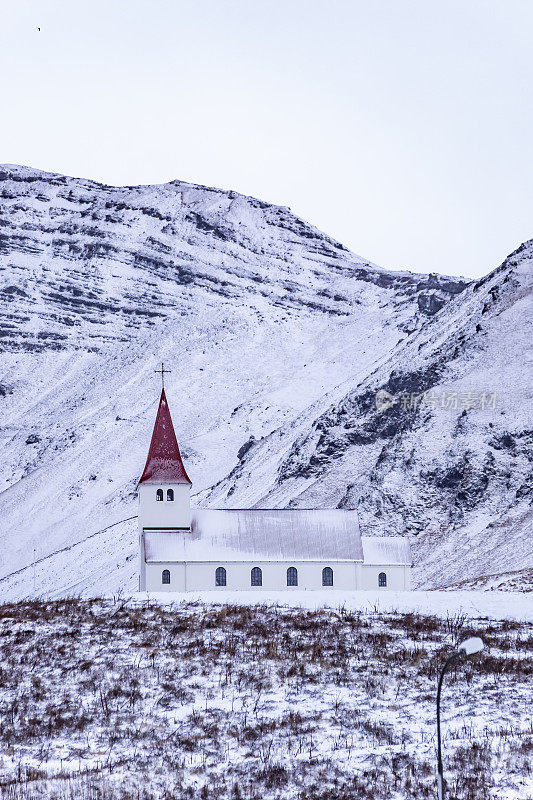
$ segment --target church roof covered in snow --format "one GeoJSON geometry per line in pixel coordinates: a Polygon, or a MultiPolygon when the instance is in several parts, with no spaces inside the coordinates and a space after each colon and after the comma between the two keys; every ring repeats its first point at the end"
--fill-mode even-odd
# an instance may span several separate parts
{"type": "Polygon", "coordinates": [[[230,510],[196,509],[192,511],[191,530],[144,530],[145,558],[148,563],[182,561],[293,561],[298,560],[363,561],[363,551],[356,510],[339,509],[323,510],[304,510],[290,509],[272,510],[264,509],[230,510]]]}
{"type": "Polygon", "coordinates": [[[409,540],[405,537],[398,536],[392,537],[369,537],[363,536],[362,539],[364,562],[367,565],[411,565],[410,549],[409,540]]]}
{"type": "Polygon", "coordinates": [[[162,390],[153,432],[146,464],[139,483],[158,483],[191,484],[182,461],[164,389],[162,390]]]}

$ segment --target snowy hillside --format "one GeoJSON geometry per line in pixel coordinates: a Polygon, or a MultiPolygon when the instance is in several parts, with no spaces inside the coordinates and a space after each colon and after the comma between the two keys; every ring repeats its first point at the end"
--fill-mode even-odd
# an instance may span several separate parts
{"type": "Polygon", "coordinates": [[[533,242],[522,246],[486,278],[473,284],[422,328],[397,345],[386,360],[339,401],[314,417],[307,412],[271,435],[251,452],[238,472],[238,481],[233,475],[208,495],[211,503],[235,488],[236,504],[259,502],[269,505],[328,506],[358,506],[363,533],[411,533],[414,539],[415,579],[418,585],[438,586],[470,578],[533,566],[531,498],[532,494],[531,345],[533,339],[531,298],[533,242]],[[265,454],[276,448],[280,456],[265,476],[265,454]],[[257,483],[273,486],[267,496],[257,497],[257,483]],[[376,394],[384,391],[384,405],[376,407],[376,394]]]}
{"type": "Polygon", "coordinates": [[[165,383],[174,422],[197,504],[231,507],[254,505],[345,506],[360,504],[363,532],[418,534],[413,547],[419,583],[434,584],[524,567],[527,493],[527,376],[525,354],[530,337],[527,293],[532,245],[523,248],[478,286],[449,278],[382,271],[292,214],[289,210],[237,194],[174,181],[161,186],[116,188],[21,167],[0,167],[0,406],[2,410],[0,488],[0,590],[8,597],[39,591],[109,591],[135,588],[135,486],[145,459],[160,389],[154,370],[163,359],[172,372],[165,383]],[[383,387],[398,399],[401,392],[431,389],[497,393],[496,408],[461,411],[422,406],[404,410],[399,399],[386,411],[377,412],[373,395],[383,387]]]}

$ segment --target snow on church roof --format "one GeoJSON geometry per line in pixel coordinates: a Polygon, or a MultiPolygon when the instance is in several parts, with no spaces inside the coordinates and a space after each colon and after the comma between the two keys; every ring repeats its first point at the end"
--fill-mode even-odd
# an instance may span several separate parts
{"type": "Polygon", "coordinates": [[[411,561],[409,540],[405,537],[398,536],[394,537],[370,537],[362,536],[362,542],[365,565],[411,565],[411,561]]]}
{"type": "Polygon", "coordinates": [[[160,483],[191,484],[182,461],[164,389],[162,390],[146,464],[139,483],[160,483]]]}
{"type": "Polygon", "coordinates": [[[180,561],[248,561],[252,560],[281,561],[327,560],[332,561],[363,561],[363,552],[356,511],[339,509],[321,510],[300,510],[292,509],[270,510],[226,510],[192,509],[191,530],[144,530],[145,558],[148,563],[180,561]]]}

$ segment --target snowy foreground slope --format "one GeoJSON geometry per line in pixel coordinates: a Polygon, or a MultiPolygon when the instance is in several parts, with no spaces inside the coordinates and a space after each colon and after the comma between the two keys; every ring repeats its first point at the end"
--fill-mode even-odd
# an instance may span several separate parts
{"type": "Polygon", "coordinates": [[[24,799],[193,800],[422,800],[435,797],[435,691],[439,667],[458,642],[471,635],[482,635],[487,649],[449,673],[443,697],[444,754],[449,800],[527,800],[533,793],[530,756],[533,745],[530,712],[532,698],[531,625],[505,620],[467,619],[463,614],[445,617],[338,609],[306,610],[261,605],[245,606],[192,602],[165,606],[150,601],[138,603],[115,600],[36,602],[0,605],[1,678],[0,695],[0,798],[24,799]]]}
{"type": "Polygon", "coordinates": [[[479,285],[434,275],[387,272],[374,266],[281,207],[225,191],[174,182],[161,186],[117,188],[20,167],[0,167],[0,404],[1,411],[0,516],[0,589],[2,596],[135,589],[135,485],[143,466],[160,388],[153,370],[162,359],[169,368],[167,393],[197,503],[213,506],[359,506],[363,533],[411,535],[416,566],[415,582],[428,587],[533,566],[528,537],[528,400],[526,351],[531,339],[529,304],[532,248],[529,242],[479,285]],[[496,394],[495,407],[462,409],[418,405],[404,409],[402,395],[434,390],[450,392],[496,394]],[[376,409],[375,391],[384,388],[395,398],[392,408],[376,409]]]}

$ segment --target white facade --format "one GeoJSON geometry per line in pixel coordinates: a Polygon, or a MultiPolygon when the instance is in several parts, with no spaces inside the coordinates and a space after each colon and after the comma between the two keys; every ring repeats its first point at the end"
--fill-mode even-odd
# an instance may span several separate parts
{"type": "Polygon", "coordinates": [[[172,528],[190,528],[190,484],[160,484],[144,483],[139,486],[139,524],[141,528],[155,528],[159,529],[172,528]]]}
{"type": "Polygon", "coordinates": [[[361,537],[356,511],[336,509],[326,510],[257,510],[225,510],[195,509],[186,516],[182,505],[189,494],[189,486],[177,486],[173,501],[167,501],[167,485],[145,484],[140,490],[140,590],[152,591],[244,590],[248,591],[342,589],[347,591],[361,589],[410,589],[410,558],[408,541],[402,537],[361,537]],[[189,519],[189,526],[176,524],[189,519]],[[163,491],[164,501],[157,500],[163,491]]]}
{"type": "Polygon", "coordinates": [[[154,562],[146,565],[146,590],[155,592],[166,591],[199,591],[208,589],[216,591],[237,590],[257,591],[266,590],[284,590],[288,591],[340,589],[348,591],[364,589],[411,589],[410,566],[404,565],[399,566],[395,565],[367,566],[359,563],[325,561],[309,562],[267,562],[263,561],[237,562],[226,560],[219,562],[154,562]],[[322,582],[322,571],[324,567],[331,567],[333,574],[333,586],[324,586],[322,582]],[[251,586],[251,569],[260,567],[262,574],[262,584],[258,586],[251,586]],[[298,577],[297,585],[287,585],[287,571],[290,566],[296,568],[298,577]],[[216,586],[216,569],[222,566],[226,571],[226,585],[216,586]],[[169,571],[170,584],[162,584],[163,570],[169,571]],[[380,587],[379,574],[386,574],[386,585],[380,587]]]}

